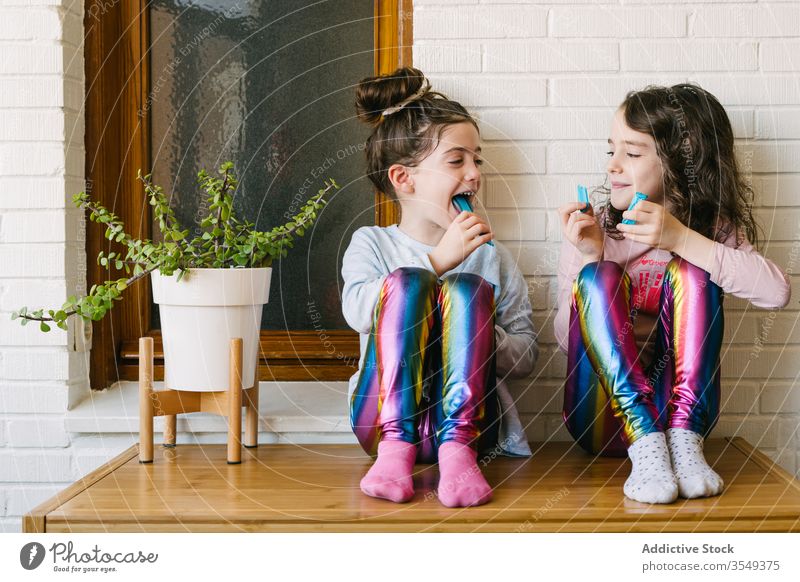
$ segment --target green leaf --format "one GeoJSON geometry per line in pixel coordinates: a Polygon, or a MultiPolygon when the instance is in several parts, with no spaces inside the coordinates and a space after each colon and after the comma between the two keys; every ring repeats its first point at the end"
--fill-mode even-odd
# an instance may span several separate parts
{"type": "Polygon", "coordinates": [[[40,326],[40,330],[43,332],[49,332],[51,328],[45,322],[41,322],[40,326]]]}

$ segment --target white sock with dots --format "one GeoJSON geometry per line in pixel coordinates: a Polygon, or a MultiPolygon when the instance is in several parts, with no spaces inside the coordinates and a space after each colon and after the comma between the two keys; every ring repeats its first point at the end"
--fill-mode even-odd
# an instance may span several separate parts
{"type": "Polygon", "coordinates": [[[638,438],[628,449],[628,455],[632,463],[632,471],[624,486],[624,492],[627,497],[636,501],[647,503],[670,503],[676,500],[678,496],[678,484],[670,460],[670,456],[664,432],[653,432],[638,438]]]}
{"type": "Polygon", "coordinates": [[[703,436],[693,431],[680,428],[672,428],[667,430],[667,441],[672,462],[678,482],[680,497],[688,498],[706,497],[717,495],[723,490],[723,480],[708,464],[703,453],[703,436]]]}

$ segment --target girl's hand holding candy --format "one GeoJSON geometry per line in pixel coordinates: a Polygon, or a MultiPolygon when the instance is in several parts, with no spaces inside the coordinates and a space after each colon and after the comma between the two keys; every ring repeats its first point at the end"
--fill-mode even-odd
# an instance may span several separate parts
{"type": "Polygon", "coordinates": [[[594,215],[593,208],[589,202],[585,190],[579,187],[579,201],[566,204],[557,209],[561,220],[564,236],[582,253],[584,265],[591,262],[603,260],[604,234],[594,215]]]}
{"type": "Polygon", "coordinates": [[[635,221],[635,224],[618,223],[615,227],[628,239],[643,243],[653,247],[678,253],[687,237],[689,229],[679,221],[662,205],[643,200],[637,204],[635,209],[623,212],[623,218],[635,221]]]}
{"type": "Polygon", "coordinates": [[[482,245],[492,240],[494,236],[488,223],[478,215],[470,212],[461,212],[454,220],[436,247],[429,255],[431,263],[439,276],[454,268],[462,262],[473,252],[482,245]]]}
{"type": "MultiPolygon", "coordinates": [[[[469,197],[462,194],[457,194],[453,199],[453,204],[459,211],[474,212],[474,208],[473,207],[469,197]]],[[[486,243],[491,246],[495,246],[491,240],[486,243]]]]}

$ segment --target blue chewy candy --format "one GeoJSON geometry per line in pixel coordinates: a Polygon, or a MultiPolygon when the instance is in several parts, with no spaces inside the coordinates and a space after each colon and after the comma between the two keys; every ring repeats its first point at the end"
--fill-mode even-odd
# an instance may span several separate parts
{"type": "MultiPolygon", "coordinates": [[[[640,192],[636,192],[634,197],[629,206],[627,210],[629,211],[633,209],[637,205],[639,201],[644,200],[648,197],[640,192]]],[[[621,223],[624,224],[636,224],[635,220],[627,219],[623,219],[621,223]]]]}
{"type": "Polygon", "coordinates": [[[577,188],[578,190],[578,201],[584,203],[585,207],[580,210],[580,212],[586,212],[590,207],[590,202],[588,196],[588,192],[586,187],[579,184],[577,188]]]}

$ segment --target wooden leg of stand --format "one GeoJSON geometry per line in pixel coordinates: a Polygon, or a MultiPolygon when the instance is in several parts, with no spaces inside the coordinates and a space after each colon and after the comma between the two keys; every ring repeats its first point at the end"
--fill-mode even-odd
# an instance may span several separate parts
{"type": "Polygon", "coordinates": [[[230,375],[228,397],[228,464],[237,464],[241,462],[242,403],[242,361],[243,343],[241,338],[233,338],[230,343],[230,375]]]}
{"type": "Polygon", "coordinates": [[[176,446],[176,427],[177,415],[166,415],[164,418],[164,431],[163,435],[164,439],[163,446],[172,448],[176,446]]]}
{"type": "Polygon", "coordinates": [[[140,418],[139,431],[139,463],[153,463],[153,402],[152,398],[154,365],[153,358],[153,339],[149,337],[142,337],[139,342],[139,414],[140,418]]]}
{"type": "Polygon", "coordinates": [[[259,396],[258,359],[258,354],[256,358],[254,381],[253,387],[249,391],[249,396],[246,402],[245,437],[245,447],[250,448],[254,448],[258,446],[258,418],[259,396]]]}

